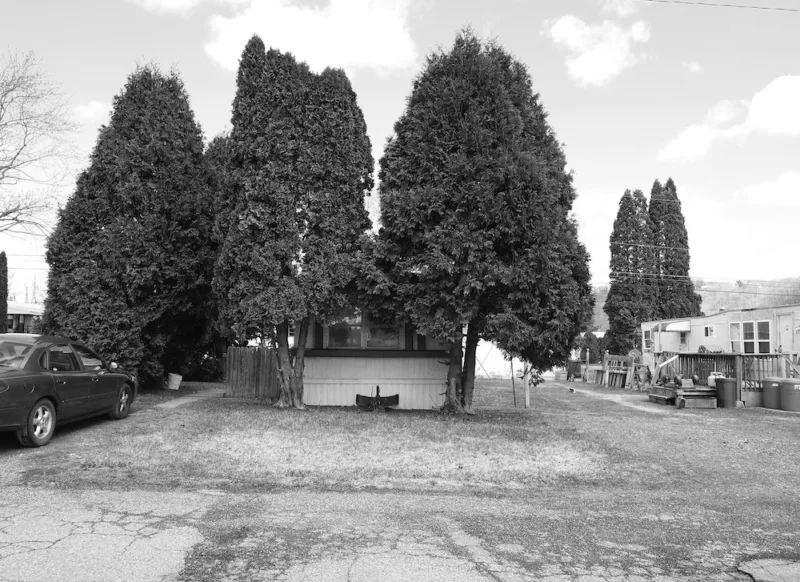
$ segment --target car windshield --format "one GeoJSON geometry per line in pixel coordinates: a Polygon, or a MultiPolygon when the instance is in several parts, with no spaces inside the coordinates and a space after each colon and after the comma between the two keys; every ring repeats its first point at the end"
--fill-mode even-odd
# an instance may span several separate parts
{"type": "Polygon", "coordinates": [[[31,344],[4,340],[0,340],[0,369],[17,369],[21,368],[26,356],[33,347],[31,344]]]}

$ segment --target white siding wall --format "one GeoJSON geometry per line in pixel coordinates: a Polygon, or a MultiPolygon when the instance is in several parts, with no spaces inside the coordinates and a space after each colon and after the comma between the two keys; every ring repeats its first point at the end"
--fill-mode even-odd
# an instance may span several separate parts
{"type": "Polygon", "coordinates": [[[688,339],[689,344],[688,351],[694,353],[698,351],[701,345],[708,346],[720,346],[726,351],[730,350],[728,323],[725,319],[717,316],[715,318],[691,319],[691,330],[688,339]],[[705,337],[705,327],[714,327],[714,338],[709,338],[705,337]]]}
{"type": "MultiPolygon", "coordinates": [[[[696,352],[700,345],[714,345],[722,347],[726,353],[731,353],[730,332],[730,323],[770,321],[770,352],[775,353],[780,345],[783,352],[800,352],[800,312],[795,304],[789,306],[729,311],[701,317],[689,318],[691,330],[688,336],[688,352],[696,352]],[[715,327],[715,338],[705,338],[704,333],[705,326],[715,327]],[[790,326],[790,330],[784,330],[785,335],[781,339],[781,324],[790,326]]],[[[680,352],[679,332],[663,332],[661,336],[660,351],[680,352]]],[[[656,330],[652,334],[652,352],[659,352],[659,334],[656,330]]],[[[645,329],[657,328],[659,322],[645,322],[641,324],[642,333],[645,329]]],[[[668,320],[663,322],[664,327],[677,320],[668,320]]]]}
{"type": "Polygon", "coordinates": [[[399,409],[428,409],[443,405],[447,367],[439,362],[445,357],[358,357],[340,357],[310,356],[306,358],[304,376],[304,402],[311,406],[354,406],[357,394],[371,396],[375,394],[375,387],[380,386],[381,396],[399,395],[399,409]]]}
{"type": "Polygon", "coordinates": [[[654,351],[661,351],[676,352],[680,351],[680,333],[676,332],[667,332],[665,331],[660,334],[657,332],[653,333],[653,345],[654,351]]]}

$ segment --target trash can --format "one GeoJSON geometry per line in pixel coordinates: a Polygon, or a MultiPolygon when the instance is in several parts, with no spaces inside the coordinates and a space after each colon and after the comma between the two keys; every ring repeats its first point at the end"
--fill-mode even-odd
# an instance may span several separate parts
{"type": "Polygon", "coordinates": [[[735,378],[731,378],[717,377],[715,382],[717,403],[718,408],[736,408],[736,382],[735,378]]]}
{"type": "Polygon", "coordinates": [[[787,379],[782,379],[780,394],[780,405],[782,410],[789,411],[800,412],[800,379],[789,378],[787,379]]]}
{"type": "Polygon", "coordinates": [[[168,376],[167,388],[171,390],[178,390],[180,386],[182,379],[182,375],[171,373],[169,373],[168,376]]]}
{"type": "Polygon", "coordinates": [[[765,408],[776,409],[781,409],[781,384],[785,379],[781,377],[767,377],[762,380],[763,401],[763,405],[765,408]]]}

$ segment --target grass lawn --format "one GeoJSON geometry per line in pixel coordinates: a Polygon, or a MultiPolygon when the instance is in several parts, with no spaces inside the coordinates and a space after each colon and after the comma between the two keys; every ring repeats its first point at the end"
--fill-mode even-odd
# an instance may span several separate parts
{"type": "Polygon", "coordinates": [[[314,408],[307,412],[281,410],[251,402],[227,398],[201,401],[166,410],[154,407],[162,401],[196,392],[202,385],[186,382],[179,391],[142,392],[129,418],[123,421],[95,419],[59,428],[51,444],[38,450],[16,450],[10,434],[0,442],[0,449],[22,463],[19,477],[28,482],[51,485],[187,487],[210,486],[233,488],[304,486],[331,488],[437,488],[483,491],[519,489],[533,484],[599,480],[608,470],[607,457],[596,444],[576,438],[574,432],[552,423],[530,409],[514,409],[510,384],[502,381],[482,381],[476,393],[477,416],[465,418],[437,414],[433,411],[362,412],[355,408],[314,408]]]}
{"type": "MultiPolygon", "coordinates": [[[[764,484],[775,483],[771,491],[800,484],[800,420],[797,415],[761,410],[677,410],[648,403],[643,395],[605,390],[615,398],[639,399],[636,410],[611,401],[568,392],[566,383],[550,382],[532,390],[532,407],[514,408],[510,381],[480,379],[476,390],[477,417],[454,417],[430,411],[362,412],[355,408],[316,407],[306,412],[281,410],[247,401],[224,398],[202,400],[171,409],[156,408],[157,403],[196,392],[203,384],[185,383],[179,391],[143,392],[130,417],[123,421],[96,419],[58,428],[52,443],[38,450],[20,449],[11,434],[2,435],[0,453],[8,462],[0,482],[52,486],[252,489],[257,488],[306,487],[329,489],[386,489],[459,491],[483,494],[508,494],[543,486],[645,487],[654,490],[764,484]]],[[[571,385],[580,389],[592,386],[578,382],[571,385]]],[[[517,404],[525,402],[518,389],[517,404]]]]}

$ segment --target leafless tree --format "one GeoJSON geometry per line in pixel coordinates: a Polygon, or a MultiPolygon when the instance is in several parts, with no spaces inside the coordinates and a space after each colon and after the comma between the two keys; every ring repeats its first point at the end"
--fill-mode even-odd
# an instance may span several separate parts
{"type": "Polygon", "coordinates": [[[24,54],[12,53],[0,57],[0,234],[43,234],[47,232],[48,218],[55,209],[54,192],[68,172],[67,163],[75,151],[68,137],[76,128],[69,115],[64,96],[59,87],[40,69],[38,60],[32,51],[24,54]]]}

